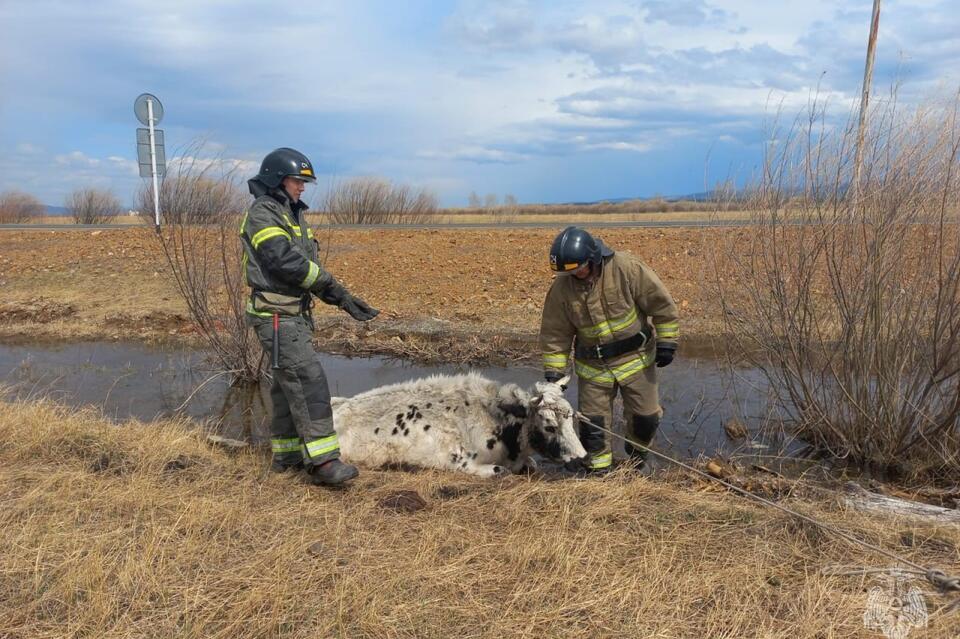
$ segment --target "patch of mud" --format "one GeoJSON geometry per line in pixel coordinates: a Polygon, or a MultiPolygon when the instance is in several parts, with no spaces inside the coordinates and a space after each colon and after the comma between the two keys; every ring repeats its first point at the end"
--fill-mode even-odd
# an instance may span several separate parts
{"type": "Polygon", "coordinates": [[[185,314],[154,310],[142,314],[118,313],[107,315],[104,319],[105,325],[116,330],[183,332],[189,332],[193,324],[185,314]]]}
{"type": "Polygon", "coordinates": [[[15,301],[0,303],[0,323],[22,323],[27,322],[44,324],[74,315],[78,311],[73,304],[59,302],[45,297],[38,297],[24,301],[15,301]]]}
{"type": "Polygon", "coordinates": [[[426,508],[428,504],[424,498],[419,495],[416,491],[410,490],[400,490],[386,496],[379,500],[378,504],[380,508],[397,512],[401,512],[412,513],[426,508]]]}

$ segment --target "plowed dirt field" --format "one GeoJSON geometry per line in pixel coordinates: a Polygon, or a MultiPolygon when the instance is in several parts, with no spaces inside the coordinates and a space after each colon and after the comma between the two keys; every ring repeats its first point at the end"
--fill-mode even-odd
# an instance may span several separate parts
{"type": "MultiPolygon", "coordinates": [[[[320,228],[317,232],[325,267],[353,291],[384,312],[370,326],[361,326],[336,309],[319,304],[316,308],[318,342],[336,351],[404,353],[429,360],[429,352],[444,351],[453,360],[486,359],[482,351],[495,347],[508,360],[530,354],[539,325],[541,305],[552,278],[546,254],[557,229],[399,230],[332,230],[320,228]]],[[[178,292],[156,236],[147,228],[86,231],[11,231],[0,234],[0,339],[18,340],[140,339],[150,341],[191,339],[192,329],[185,304],[178,292]]],[[[596,233],[617,250],[626,250],[644,259],[661,276],[681,308],[683,334],[694,341],[717,330],[718,308],[706,291],[712,275],[704,251],[722,235],[748,235],[749,229],[602,229],[596,233]]]]}

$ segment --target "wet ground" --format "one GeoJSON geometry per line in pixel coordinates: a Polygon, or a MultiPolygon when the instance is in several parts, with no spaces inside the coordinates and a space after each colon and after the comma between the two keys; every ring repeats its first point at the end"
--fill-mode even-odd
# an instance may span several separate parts
{"type": "MultiPolygon", "coordinates": [[[[214,422],[221,435],[260,443],[269,438],[269,399],[266,389],[231,389],[225,376],[215,376],[203,353],[181,349],[159,349],[135,343],[107,342],[63,345],[0,345],[0,383],[11,397],[50,397],[72,406],[93,405],[114,419],[133,417],[146,420],[180,413],[214,422]]],[[[762,432],[769,416],[765,381],[757,370],[731,367],[709,356],[685,356],[661,372],[661,401],[666,412],[657,443],[659,449],[683,457],[728,453],[775,454],[782,444],[762,432]],[[724,434],[723,423],[736,417],[751,431],[747,439],[732,443],[724,434]]],[[[439,373],[466,372],[470,367],[422,366],[381,358],[351,358],[321,354],[333,396],[348,396],[383,385],[439,373]]],[[[541,378],[538,368],[489,367],[476,369],[491,379],[517,383],[528,388],[541,378]]],[[[566,393],[575,406],[576,383],[566,393]]]]}

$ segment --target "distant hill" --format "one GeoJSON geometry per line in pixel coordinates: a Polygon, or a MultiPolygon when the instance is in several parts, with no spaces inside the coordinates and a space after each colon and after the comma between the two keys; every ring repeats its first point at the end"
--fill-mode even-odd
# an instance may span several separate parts
{"type": "Polygon", "coordinates": [[[716,198],[716,191],[709,191],[676,196],[646,197],[630,197],[608,198],[594,201],[584,202],[569,202],[564,204],[580,206],[594,205],[604,203],[616,204],[633,201],[648,201],[658,199],[668,202],[693,201],[699,202],[710,201],[716,198]]]}
{"type": "Polygon", "coordinates": [[[46,205],[47,213],[48,216],[66,216],[70,214],[65,207],[59,206],[46,205]]]}

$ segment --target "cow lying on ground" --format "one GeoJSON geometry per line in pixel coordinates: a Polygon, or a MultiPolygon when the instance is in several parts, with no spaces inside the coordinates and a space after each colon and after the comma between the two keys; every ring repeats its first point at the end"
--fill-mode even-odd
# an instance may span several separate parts
{"type": "Polygon", "coordinates": [[[513,384],[501,384],[474,373],[450,376],[441,375],[380,387],[349,398],[333,398],[334,422],[344,459],[373,467],[391,464],[404,464],[460,471],[485,477],[520,471],[534,452],[559,462],[584,459],[587,455],[575,431],[572,407],[564,397],[561,388],[570,378],[565,378],[557,383],[538,382],[532,394],[513,384]]]}

